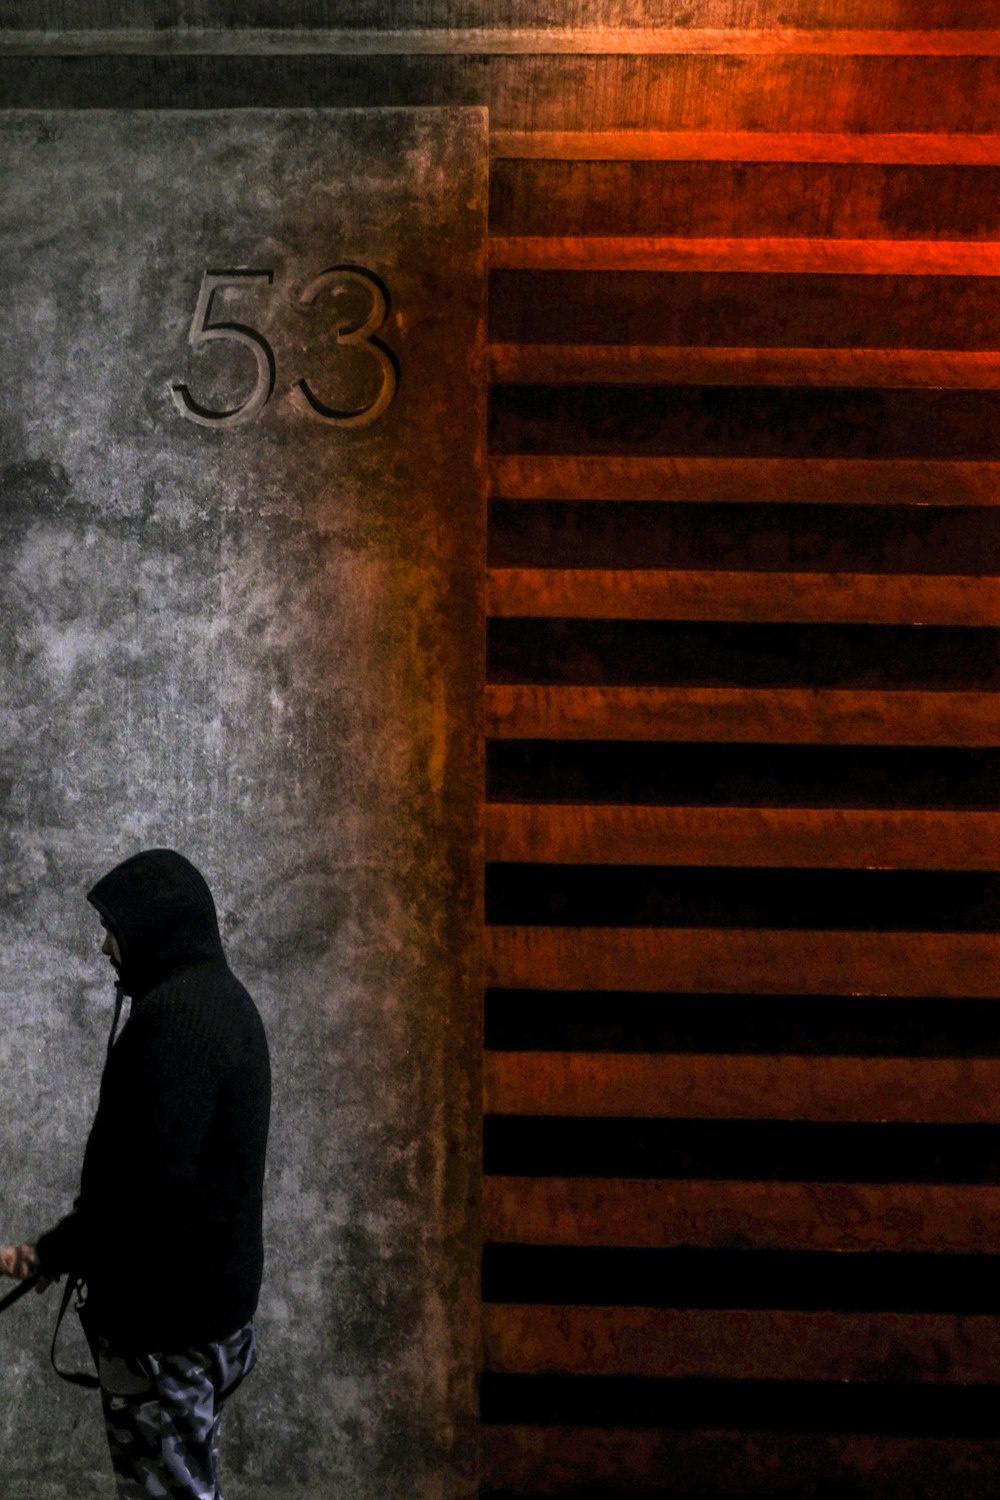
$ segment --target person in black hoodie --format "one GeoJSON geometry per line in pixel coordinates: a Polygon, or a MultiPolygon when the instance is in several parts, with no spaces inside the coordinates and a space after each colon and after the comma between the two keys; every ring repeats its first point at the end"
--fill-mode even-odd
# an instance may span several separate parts
{"type": "Polygon", "coordinates": [[[209,886],[191,862],[170,849],[152,849],[135,855],[112,870],[87,893],[106,930],[103,949],[118,974],[118,1007],[74,1211],[34,1243],[0,1250],[0,1271],[55,1279],[64,1274],[86,1283],[85,1327],[95,1349],[105,1417],[120,1500],[165,1495],[193,1500],[218,1500],[218,1421],[222,1405],[255,1362],[253,1324],[263,1270],[262,1193],[270,1104],[270,1073],[266,1035],[252,998],[227,966],[209,886]],[[133,1000],[128,1021],[114,1041],[123,993],[133,1000]]]}

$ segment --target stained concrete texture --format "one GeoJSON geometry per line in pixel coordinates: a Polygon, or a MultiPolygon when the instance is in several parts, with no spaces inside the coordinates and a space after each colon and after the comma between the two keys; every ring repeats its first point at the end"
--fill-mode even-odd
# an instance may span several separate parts
{"type": "MultiPolygon", "coordinates": [[[[458,1496],[475,1490],[480,870],[478,835],[484,492],[482,369],[486,187],[485,112],[472,110],[0,113],[0,653],[0,785],[5,805],[0,922],[0,1240],[32,1236],[69,1208],[94,1102],[112,999],[85,888],[110,865],[141,846],[172,844],[202,866],[217,896],[232,965],[257,998],[269,1032],[276,1082],[258,1371],[231,1407],[224,1444],[229,1496],[458,1496]]],[[[95,1398],[60,1384],[46,1367],[55,1295],[22,1303],[0,1321],[0,1488],[6,1500],[111,1493],[95,1398]]]]}

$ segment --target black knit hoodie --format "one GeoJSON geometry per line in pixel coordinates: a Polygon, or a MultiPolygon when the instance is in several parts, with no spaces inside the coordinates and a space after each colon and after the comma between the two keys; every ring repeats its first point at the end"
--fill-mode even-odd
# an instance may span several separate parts
{"type": "Polygon", "coordinates": [[[122,989],[133,999],[131,1014],[110,1054],[85,1154],[77,1210],[37,1242],[43,1271],[79,1273],[87,1282],[93,1325],[119,1349],[138,1351],[175,1350],[226,1336],[250,1319],[256,1306],[262,1271],[262,1187],[270,1102],[270,1075],[266,1037],[253,1001],[225,962],[212,895],[202,876],[181,854],[156,848],[130,857],[97,883],[87,896],[120,945],[122,989]]]}

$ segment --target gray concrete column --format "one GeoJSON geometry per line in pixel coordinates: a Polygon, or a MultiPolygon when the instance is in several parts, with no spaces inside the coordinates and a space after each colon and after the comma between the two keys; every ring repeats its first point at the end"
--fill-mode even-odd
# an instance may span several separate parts
{"type": "MultiPolygon", "coordinates": [[[[482,369],[486,187],[483,110],[0,113],[0,786],[5,802],[0,930],[0,1238],[30,1237],[70,1206],[94,1100],[112,999],[85,888],[110,865],[138,848],[166,843],[190,855],[214,886],[232,965],[258,999],[270,1035],[276,1081],[259,1369],[227,1417],[228,1497],[459,1497],[475,1490],[480,882],[479,813],[484,494],[482,369]]],[[[56,1383],[44,1350],[55,1312],[52,1298],[24,1303],[0,1322],[0,1488],[7,1500],[111,1493],[95,1400],[56,1383]]]]}

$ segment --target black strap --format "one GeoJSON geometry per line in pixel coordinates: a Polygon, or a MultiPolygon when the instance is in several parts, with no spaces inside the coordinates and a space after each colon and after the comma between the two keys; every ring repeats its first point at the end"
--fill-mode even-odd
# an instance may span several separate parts
{"type": "Polygon", "coordinates": [[[124,993],[120,979],[115,986],[115,1011],[109,1035],[106,1052],[106,1063],[110,1058],[115,1041],[124,1001],[124,993]]]}
{"type": "Polygon", "coordinates": [[[99,1380],[95,1375],[85,1372],[70,1372],[62,1370],[57,1363],[56,1354],[59,1332],[72,1297],[76,1294],[78,1312],[85,1299],[85,1287],[81,1279],[69,1275],[64,1289],[50,1352],[50,1358],[53,1369],[63,1379],[70,1383],[89,1389],[93,1389],[99,1387],[99,1380]]]}
{"type": "MultiPolygon", "coordinates": [[[[50,1355],[53,1368],[60,1377],[71,1383],[90,1389],[98,1388],[99,1382],[96,1376],[85,1372],[68,1372],[60,1369],[56,1359],[57,1342],[62,1323],[72,1298],[76,1293],[78,1309],[84,1302],[84,1283],[78,1278],[68,1276],[53,1336],[50,1355]]],[[[43,1279],[41,1272],[36,1272],[23,1280],[0,1300],[0,1313],[16,1303],[36,1286],[43,1279]]]]}
{"type": "Polygon", "coordinates": [[[36,1272],[23,1280],[10,1292],[0,1299],[0,1312],[2,1312],[26,1295],[40,1280],[40,1273],[36,1272]]]}

